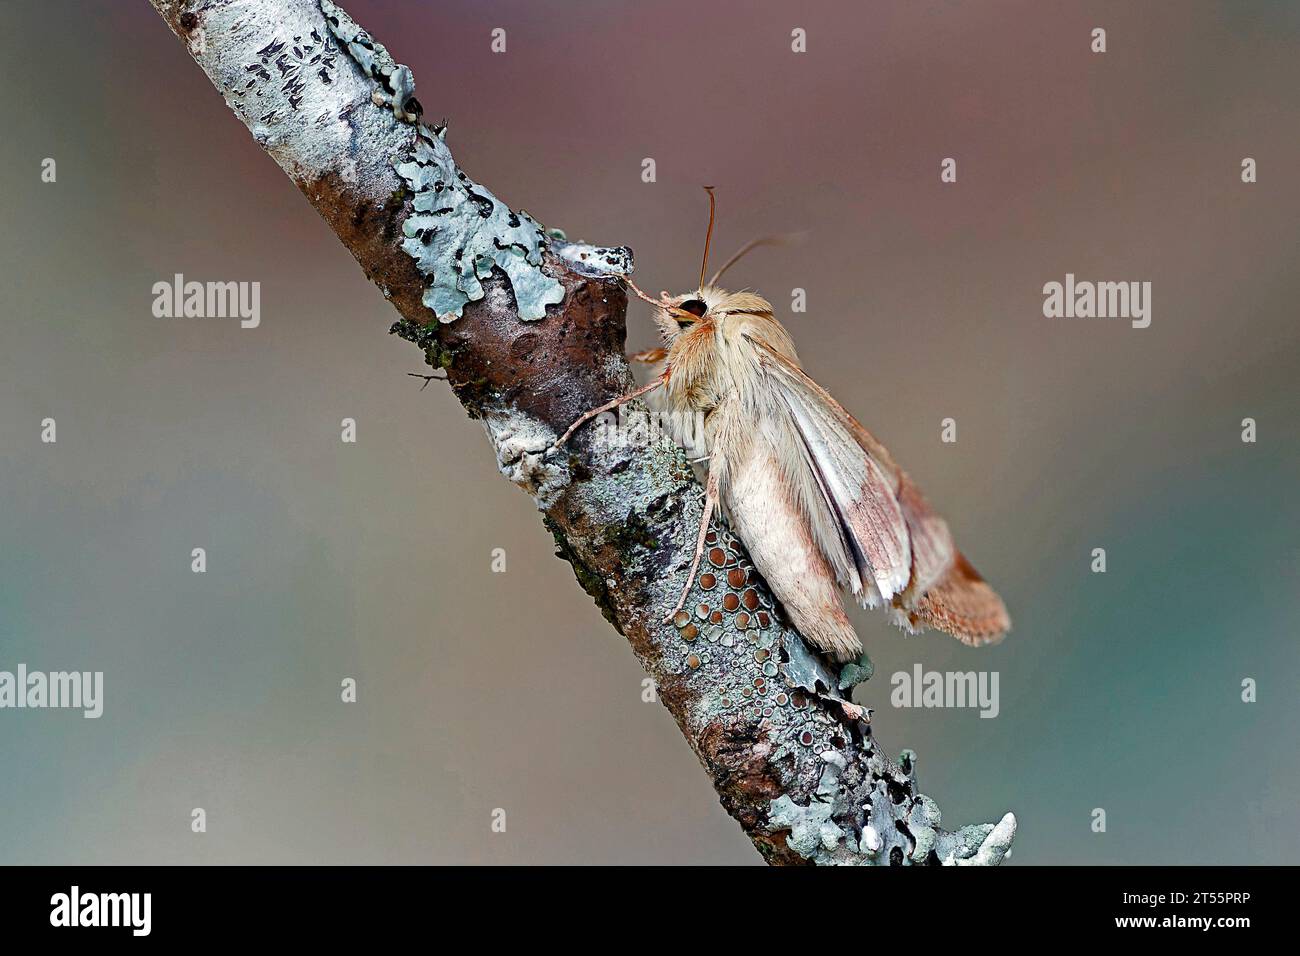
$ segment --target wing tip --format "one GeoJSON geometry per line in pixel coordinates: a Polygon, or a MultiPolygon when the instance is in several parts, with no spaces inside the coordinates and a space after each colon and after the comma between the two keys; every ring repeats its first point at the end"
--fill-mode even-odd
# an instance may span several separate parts
{"type": "Polygon", "coordinates": [[[1011,621],[1003,600],[978,573],[959,551],[952,565],[936,584],[926,591],[912,607],[903,612],[911,626],[931,627],[945,632],[968,646],[979,647],[999,643],[1011,631],[1011,621]]]}

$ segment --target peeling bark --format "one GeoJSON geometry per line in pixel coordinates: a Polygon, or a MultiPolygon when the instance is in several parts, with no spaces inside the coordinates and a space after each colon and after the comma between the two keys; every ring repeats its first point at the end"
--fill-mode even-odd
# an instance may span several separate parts
{"type": "Polygon", "coordinates": [[[682,452],[664,439],[633,445],[597,441],[594,427],[581,429],[561,454],[547,454],[548,446],[578,414],[629,390],[633,383],[624,358],[626,295],[617,276],[632,271],[631,251],[567,243],[506,206],[451,165],[461,190],[442,205],[437,174],[421,175],[451,161],[441,130],[424,127],[410,74],[329,0],[150,0],[260,144],[288,174],[402,316],[390,330],[419,345],[432,367],[443,370],[469,415],[483,422],[502,473],[534,497],[558,550],[610,623],[627,638],[730,812],[769,863],[998,864],[1014,838],[1015,818],[945,831],[934,803],[916,789],[912,754],[895,763],[876,746],[868,714],[848,700],[840,680],[785,623],[738,541],[717,523],[711,589],[696,581],[686,608],[708,605],[708,612],[662,624],[689,566],[703,495],[682,452]],[[467,245],[447,241],[448,229],[470,238],[467,245]],[[479,248],[472,261],[456,254],[479,248]],[[437,317],[427,303],[448,307],[437,317]]]}

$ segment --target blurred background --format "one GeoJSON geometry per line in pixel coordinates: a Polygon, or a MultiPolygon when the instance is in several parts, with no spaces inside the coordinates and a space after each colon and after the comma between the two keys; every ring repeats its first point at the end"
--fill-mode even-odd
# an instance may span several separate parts
{"type": "MultiPolygon", "coordinates": [[[[1300,603],[1297,275],[1300,8],[1285,2],[1022,2],[752,3],[349,0],[344,6],[414,72],[427,114],[446,119],[460,165],[504,199],[576,238],[633,245],[645,289],[685,289],[694,282],[707,212],[702,183],[718,187],[717,261],[755,234],[807,228],[804,246],[756,252],[727,276],[772,298],[811,373],[891,447],[1010,606],[1016,630],[1000,647],[972,651],[939,634],[909,639],[865,611],[855,616],[878,672],[859,692],[888,751],[917,750],[919,781],[953,826],[1018,814],[1014,863],[1290,863],[1300,851],[1297,622],[1300,603]],[[1043,318],[1043,284],[1078,278],[1152,282],[1152,324],[1043,318]],[[919,663],[929,670],[997,670],[1001,711],[893,709],[888,678],[919,663]],[[1090,53],[1090,30],[1106,28],[1108,53],[1090,53]],[[940,183],[942,158],[958,160],[958,183],[940,183]],[[1258,443],[1239,440],[1244,416],[1258,420],[1258,443]],[[1241,183],[1242,158],[1256,158],[1259,182],[1241,183]],[[790,314],[793,288],[807,289],[807,313],[790,314]],[[1242,679],[1258,680],[1258,703],[1241,702],[1242,679]],[[1107,549],[1107,574],[1089,572],[1096,547],[1107,549]],[[793,28],[807,30],[807,53],[791,53],[793,28]],[[507,30],[507,53],[490,52],[495,27],[507,30]],[[957,420],[957,443],[940,442],[945,417],[957,420]],[[1093,808],[1106,809],[1107,833],[1091,832],[1093,808]],[[641,182],[645,157],[656,159],[657,182],[641,182]]],[[[561,563],[529,500],[497,475],[484,435],[437,382],[420,392],[421,353],[386,332],[396,313],[236,118],[144,0],[7,2],[0,79],[7,108],[0,157],[5,229],[0,230],[0,668],[104,670],[106,704],[99,721],[66,711],[0,711],[0,863],[759,863],[662,706],[641,702],[641,668],[561,563]],[[236,319],[155,319],[151,286],[177,273],[188,279],[261,282],[261,327],[243,331],[236,319]],[[357,444],[340,442],[341,418],[357,419],[357,444]],[[343,678],[357,678],[358,702],[339,702],[343,678]],[[57,445],[39,441],[44,417],[57,419],[57,445]],[[193,547],[207,549],[208,573],[190,572],[193,547]],[[507,573],[490,573],[492,548],[506,549],[507,573]],[[190,832],[193,807],[206,809],[207,834],[190,832]],[[43,158],[57,159],[57,183],[40,182],[43,158]],[[491,832],[493,809],[507,811],[506,833],[491,832]]],[[[629,314],[629,347],[655,344],[646,306],[629,314]]]]}

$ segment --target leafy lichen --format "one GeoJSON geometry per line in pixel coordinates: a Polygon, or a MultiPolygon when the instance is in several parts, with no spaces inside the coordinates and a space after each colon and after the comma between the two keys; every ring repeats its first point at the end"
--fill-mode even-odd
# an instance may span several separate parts
{"type": "Polygon", "coordinates": [[[542,271],[542,251],[547,241],[542,226],[523,211],[515,212],[458,168],[441,138],[421,126],[412,159],[394,167],[413,193],[413,212],[404,223],[402,248],[414,258],[421,273],[430,281],[422,300],[444,323],[460,316],[465,305],[484,296],[483,282],[497,266],[505,273],[513,290],[520,319],[529,320],[543,319],[548,305],[561,303],[565,294],[560,282],[542,271]]]}
{"type": "MultiPolygon", "coordinates": [[[[330,31],[366,75],[378,85],[372,97],[377,104],[391,107],[395,119],[416,125],[413,153],[393,165],[412,195],[413,212],[403,224],[402,249],[414,259],[427,284],[421,301],[444,323],[460,317],[466,304],[484,297],[483,283],[497,267],[505,274],[513,291],[519,318],[530,322],[545,317],[547,306],[560,303],[565,298],[562,283],[542,270],[543,252],[549,241],[543,227],[523,210],[516,212],[460,170],[444,142],[445,124],[430,128],[419,121],[422,108],[414,96],[414,80],[409,67],[396,63],[390,54],[331,0],[319,0],[330,31]]],[[[610,268],[625,267],[630,258],[618,250],[604,250],[610,268]]]]}
{"type": "Polygon", "coordinates": [[[419,121],[420,106],[414,95],[414,81],[412,73],[407,66],[396,63],[384,46],[376,41],[331,0],[320,0],[321,10],[325,17],[328,28],[367,75],[379,83],[382,89],[373,95],[376,105],[390,106],[396,118],[411,122],[419,121]]]}

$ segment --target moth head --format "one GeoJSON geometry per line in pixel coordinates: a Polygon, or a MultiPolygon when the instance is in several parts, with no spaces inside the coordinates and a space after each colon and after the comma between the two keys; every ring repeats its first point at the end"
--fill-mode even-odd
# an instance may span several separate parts
{"type": "Polygon", "coordinates": [[[682,335],[706,330],[713,331],[743,317],[771,317],[772,305],[759,295],[747,291],[733,292],[712,286],[671,297],[664,302],[657,311],[656,320],[665,340],[670,342],[682,335]]]}
{"type": "Polygon", "coordinates": [[[705,283],[715,213],[715,199],[712,186],[705,186],[709,199],[709,218],[701,264],[699,284],[695,291],[664,297],[657,301],[649,297],[628,280],[628,284],[638,296],[656,305],[655,319],[666,345],[672,346],[684,338],[703,346],[709,334],[734,324],[734,319],[738,317],[772,321],[772,307],[764,298],[749,292],[730,292],[715,285],[722,274],[751,250],[763,245],[781,244],[795,240],[795,236],[770,236],[751,241],[744,246],[705,283]]]}

